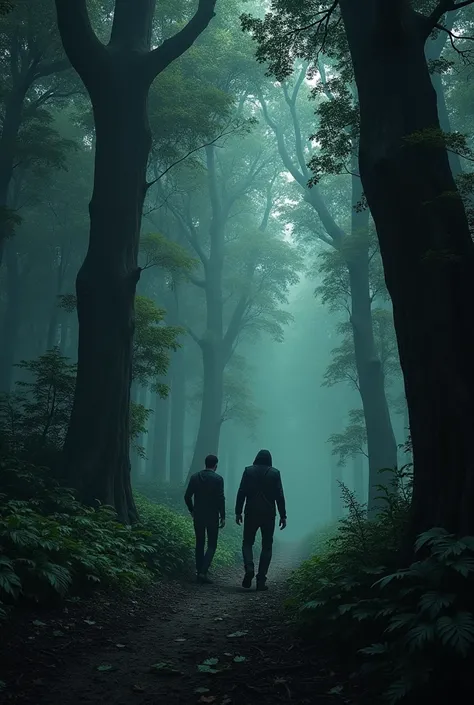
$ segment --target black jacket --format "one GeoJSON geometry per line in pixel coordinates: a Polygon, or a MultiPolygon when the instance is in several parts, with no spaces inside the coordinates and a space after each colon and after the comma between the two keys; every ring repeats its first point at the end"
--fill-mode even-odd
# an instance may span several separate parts
{"type": "Polygon", "coordinates": [[[249,514],[276,517],[276,506],[281,519],[286,519],[286,513],[285,500],[280,473],[276,468],[258,465],[254,465],[245,468],[237,495],[235,510],[235,515],[241,515],[245,504],[245,515],[249,514]]]}
{"type": "Polygon", "coordinates": [[[225,507],[224,484],[223,478],[214,471],[205,469],[191,476],[184,498],[189,511],[195,516],[204,518],[219,515],[223,521],[225,518],[225,507]]]}

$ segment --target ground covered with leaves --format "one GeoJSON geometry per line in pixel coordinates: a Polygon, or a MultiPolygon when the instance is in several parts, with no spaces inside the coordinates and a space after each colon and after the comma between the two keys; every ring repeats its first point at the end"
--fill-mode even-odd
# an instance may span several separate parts
{"type": "Polygon", "coordinates": [[[262,593],[240,589],[241,568],[220,569],[213,585],[199,586],[190,581],[163,581],[120,598],[101,594],[88,601],[71,601],[61,608],[26,612],[3,627],[4,635],[0,649],[1,676],[6,684],[3,694],[6,702],[41,705],[108,702],[118,705],[142,705],[154,703],[214,703],[218,705],[289,702],[326,704],[341,702],[341,686],[322,656],[299,641],[288,622],[283,606],[293,556],[291,549],[274,561],[270,591],[262,593]]]}

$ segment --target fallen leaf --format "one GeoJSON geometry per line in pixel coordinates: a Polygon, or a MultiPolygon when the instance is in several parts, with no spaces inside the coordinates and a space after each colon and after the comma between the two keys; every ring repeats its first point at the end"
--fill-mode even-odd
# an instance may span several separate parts
{"type": "Polygon", "coordinates": [[[212,666],[216,665],[219,661],[219,659],[217,658],[209,658],[204,661],[203,664],[208,666],[212,666]]]}
{"type": "Polygon", "coordinates": [[[150,666],[150,671],[157,673],[157,674],[175,676],[182,675],[182,672],[174,668],[171,664],[164,662],[160,662],[150,666]]]}
{"type": "Polygon", "coordinates": [[[208,693],[210,692],[209,688],[203,687],[199,687],[194,690],[195,695],[196,694],[203,694],[208,693]]]}
{"type": "Polygon", "coordinates": [[[94,625],[97,623],[93,620],[87,619],[82,620],[87,624],[90,625],[94,625]]]}
{"type": "Polygon", "coordinates": [[[234,657],[233,661],[236,663],[241,663],[247,660],[246,659],[246,658],[247,657],[238,655],[234,657]]]}
{"type": "Polygon", "coordinates": [[[115,644],[116,647],[120,649],[125,648],[126,648],[126,645],[124,644],[119,643],[115,644]]]}
{"type": "Polygon", "coordinates": [[[32,622],[34,626],[47,626],[46,623],[40,620],[35,620],[32,622]]]}
{"type": "Polygon", "coordinates": [[[106,672],[110,671],[114,669],[113,665],[109,664],[105,664],[97,667],[97,671],[102,672],[106,672]]]}
{"type": "Polygon", "coordinates": [[[247,633],[248,635],[248,630],[245,630],[241,631],[237,631],[233,633],[227,635],[228,638],[238,638],[246,635],[247,633]]]}
{"type": "Polygon", "coordinates": [[[213,619],[215,620],[213,621],[218,622],[223,621],[223,618],[221,617],[217,617],[213,619]]]}
{"type": "Polygon", "coordinates": [[[343,689],[343,686],[341,685],[337,685],[329,690],[328,693],[337,695],[342,693],[343,689]]]}
{"type": "Polygon", "coordinates": [[[215,674],[219,672],[218,669],[215,669],[205,664],[201,664],[199,665],[198,666],[198,671],[202,673],[215,674]]]}
{"type": "Polygon", "coordinates": [[[227,652],[224,652],[224,656],[228,657],[232,657],[232,654],[227,652]]]}
{"type": "Polygon", "coordinates": [[[58,630],[54,630],[53,632],[53,636],[58,637],[64,636],[64,633],[62,631],[58,630]]]}

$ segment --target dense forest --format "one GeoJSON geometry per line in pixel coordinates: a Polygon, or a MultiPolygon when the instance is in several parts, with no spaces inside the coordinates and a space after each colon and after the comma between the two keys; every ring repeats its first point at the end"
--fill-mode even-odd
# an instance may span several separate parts
{"type": "Polygon", "coordinates": [[[0,0],[0,628],[2,633],[0,697],[11,703],[140,702],[267,703],[445,703],[456,687],[472,693],[474,645],[474,458],[471,444],[474,425],[474,289],[474,91],[474,0],[0,0]],[[233,519],[241,474],[262,447],[270,448],[285,489],[289,528],[276,536],[269,595],[240,593],[242,528],[233,519]],[[194,529],[182,496],[208,454],[216,454],[228,509],[213,565],[215,586],[193,585],[194,529]]]}

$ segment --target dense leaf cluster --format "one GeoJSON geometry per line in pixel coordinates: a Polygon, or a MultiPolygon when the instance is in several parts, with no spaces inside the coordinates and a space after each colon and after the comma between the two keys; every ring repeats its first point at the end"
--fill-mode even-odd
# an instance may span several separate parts
{"type": "Polygon", "coordinates": [[[465,659],[474,654],[474,607],[472,595],[474,568],[474,537],[457,538],[439,527],[428,531],[418,538],[413,559],[406,569],[398,569],[401,541],[409,516],[411,481],[407,470],[396,473],[390,490],[385,489],[385,509],[374,519],[368,520],[364,509],[347,489],[342,490],[350,514],[339,523],[337,530],[294,575],[291,582],[292,597],[289,603],[307,636],[313,638],[314,634],[345,655],[353,671],[352,677],[364,686],[365,694],[370,701],[383,694],[383,700],[391,704],[423,696],[437,702],[454,686],[469,680],[465,659]]]}

